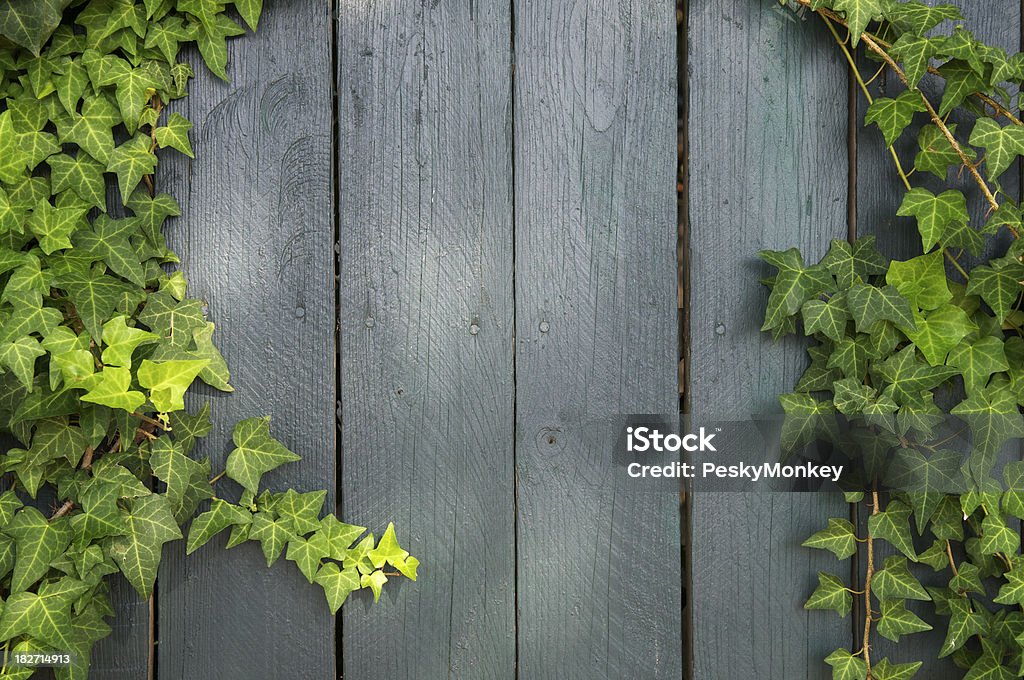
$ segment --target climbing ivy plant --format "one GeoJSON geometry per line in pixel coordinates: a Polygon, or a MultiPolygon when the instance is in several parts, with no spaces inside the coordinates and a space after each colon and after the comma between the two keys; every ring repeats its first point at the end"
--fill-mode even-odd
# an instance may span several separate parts
{"type": "Polygon", "coordinates": [[[262,0],[120,0],[6,0],[0,4],[0,435],[7,438],[0,466],[0,641],[3,678],[27,678],[36,668],[19,662],[27,652],[70,654],[70,664],[56,669],[58,678],[86,678],[92,646],[109,633],[108,577],[120,572],[144,599],[152,594],[164,543],[187,537],[187,553],[195,552],[218,533],[231,529],[227,547],[257,540],[269,566],[284,553],[311,583],[319,583],[334,613],[354,590],[368,587],[376,600],[389,576],[416,578],[418,560],[400,547],[391,524],[380,538],[322,511],[327,491],[271,491],[260,486],[263,474],[300,458],[271,436],[269,418],[254,417],[236,424],[225,470],[213,475],[210,460],[195,456],[196,441],[211,431],[209,405],[187,413],[183,396],[196,379],[230,392],[229,373],[200,300],[188,298],[186,281],[161,231],[166,220],[180,214],[174,197],[154,191],[153,174],[162,153],[194,154],[188,135],[193,125],[173,109],[173,101],[186,96],[193,67],[178,59],[181,48],[194,42],[210,71],[226,80],[227,38],[245,33],[235,16],[255,30],[262,0]]]}
{"type": "Polygon", "coordinates": [[[901,655],[898,644],[886,659],[873,651],[880,637],[894,641],[932,628],[908,601],[929,602],[946,633],[934,656],[950,658],[969,680],[1010,679],[1024,674],[1024,568],[1019,523],[1024,517],[1024,463],[1004,454],[1008,444],[1024,437],[1024,310],[1020,310],[1024,267],[1017,175],[1003,177],[1024,153],[1024,124],[1016,115],[1024,72],[1024,57],[976,40],[956,7],[890,0],[793,0],[787,4],[801,13],[817,15],[834,37],[867,104],[864,124],[876,128],[904,192],[897,214],[915,220],[920,244],[916,257],[889,262],[869,235],[850,242],[836,240],[821,261],[809,264],[797,249],[761,254],[774,269],[763,329],[776,337],[797,332],[813,338],[809,366],[793,392],[780,398],[786,414],[784,443],[793,450],[820,439],[859,457],[863,473],[861,486],[846,493],[860,527],[845,517],[834,517],[804,545],[830,551],[842,562],[861,552],[862,574],[851,582],[848,563],[822,574],[805,607],[850,615],[855,605],[864,625],[859,645],[835,650],[826,659],[836,680],[905,680],[918,674],[923,660],[901,655]],[[983,206],[981,221],[972,219],[963,190],[941,186],[952,178],[967,178],[983,206]],[[889,97],[872,97],[861,64],[896,83],[889,97]],[[915,120],[921,123],[914,153],[897,152],[895,145],[915,120]],[[881,541],[889,545],[884,561],[878,557],[881,541]]]}

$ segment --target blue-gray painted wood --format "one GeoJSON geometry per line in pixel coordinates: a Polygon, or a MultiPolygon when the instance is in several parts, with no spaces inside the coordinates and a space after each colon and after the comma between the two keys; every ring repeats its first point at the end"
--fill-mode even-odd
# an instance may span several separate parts
{"type": "MultiPolygon", "coordinates": [[[[328,509],[335,503],[335,309],[331,134],[331,35],[329,2],[269,2],[257,32],[230,42],[229,83],[222,83],[199,65],[187,98],[171,105],[196,124],[191,134],[197,159],[190,161],[170,152],[161,164],[156,186],[180,199],[183,217],[167,223],[169,241],[181,257],[192,295],[206,300],[221,349],[232,372],[233,395],[200,388],[190,404],[212,401],[214,431],[196,450],[211,457],[215,471],[223,468],[233,424],[241,418],[271,414],[271,433],[304,458],[263,478],[270,489],[329,490],[328,509]]],[[[186,558],[181,543],[165,549],[165,561],[158,578],[158,677],[163,679],[272,680],[283,678],[336,679],[334,622],[318,586],[308,584],[294,565],[282,558],[269,570],[256,542],[225,552],[222,536],[186,558]]],[[[241,489],[228,479],[218,483],[218,494],[235,499],[241,489]]]]}
{"type": "Polygon", "coordinates": [[[353,596],[343,609],[343,676],[357,680],[464,678],[468,680],[512,679],[515,674],[515,535],[513,447],[513,300],[510,6],[508,0],[456,0],[441,2],[376,1],[340,4],[338,15],[338,135],[342,421],[342,509],[347,520],[369,526],[378,535],[392,519],[400,541],[422,560],[419,582],[390,582],[375,606],[366,591],[353,596]]]}
{"type": "MultiPolygon", "coordinates": [[[[772,2],[689,2],[689,327],[688,401],[697,418],[731,418],[778,410],[777,395],[791,391],[806,364],[805,341],[791,338],[778,344],[759,332],[768,291],[757,282],[769,270],[758,261],[757,250],[799,247],[809,260],[822,257],[831,238],[846,238],[847,177],[845,68],[821,24],[801,21],[772,2]]],[[[847,517],[848,508],[836,494],[696,493],[690,494],[691,579],[689,597],[694,680],[748,679],[826,679],[832,675],[822,660],[832,650],[853,645],[851,623],[827,612],[806,612],[801,606],[817,584],[816,570],[849,572],[848,563],[839,564],[828,554],[799,547],[804,538],[825,525],[828,516],[847,517]]]]}
{"type": "Polygon", "coordinates": [[[593,425],[616,413],[671,413],[678,410],[677,377],[675,155],[676,118],[675,25],[672,3],[631,0],[516,0],[515,5],[516,454],[518,529],[518,670],[522,678],[680,678],[682,671],[679,518],[677,493],[639,493],[599,468],[610,456],[610,442],[594,442],[593,425]]]}
{"type": "MultiPolygon", "coordinates": [[[[856,235],[874,234],[882,253],[895,259],[905,259],[921,253],[921,243],[915,219],[895,216],[905,192],[892,159],[876,126],[862,127],[867,103],[858,87],[857,94],[857,115],[859,124],[856,146],[856,235]]],[[[893,662],[924,661],[918,675],[933,680],[953,680],[963,677],[964,671],[955,666],[949,658],[936,659],[936,650],[943,644],[949,617],[936,615],[932,603],[908,602],[908,607],[933,626],[932,631],[903,637],[898,644],[877,635],[873,635],[872,658],[876,661],[887,656],[893,662]]],[[[965,15],[964,25],[981,41],[1004,48],[1011,54],[1021,50],[1021,4],[1013,0],[951,0],[965,15]]],[[[943,182],[929,173],[917,172],[909,178],[912,186],[923,186],[936,193],[952,187],[963,191],[967,197],[973,225],[983,224],[989,208],[977,186],[966,172],[952,169],[943,182]]],[[[905,171],[911,171],[918,150],[917,135],[929,119],[922,112],[894,145],[905,171]]],[[[894,74],[885,73],[868,86],[872,97],[896,96],[905,89],[894,74]]],[[[928,567],[913,570],[926,586],[946,586],[951,576],[948,570],[935,573],[928,567]]],[[[973,117],[958,110],[952,113],[948,122],[957,124],[956,136],[965,144],[973,125],[973,117]]],[[[941,100],[942,81],[934,76],[926,76],[920,87],[936,108],[941,100]]],[[[1019,192],[1019,165],[1015,163],[1003,177],[1003,184],[1008,194],[1016,196],[1019,192]]],[[[983,258],[1005,252],[1010,236],[1005,232],[992,240],[983,258]]],[[[885,542],[876,542],[876,568],[882,567],[884,558],[897,552],[885,542]]],[[[865,535],[870,508],[860,506],[859,511],[859,535],[865,535]]],[[[868,77],[879,67],[875,61],[861,62],[861,73],[868,77]]],[[[965,254],[962,259],[966,268],[981,259],[965,254]]],[[[929,547],[929,542],[917,540],[919,551],[929,547]]],[[[962,280],[951,268],[953,280],[962,280]]],[[[862,554],[860,562],[863,580],[864,558],[862,554]]],[[[858,611],[858,625],[863,626],[863,619],[858,611]]],[[[929,0],[929,4],[939,4],[938,0],[929,0]]]]}

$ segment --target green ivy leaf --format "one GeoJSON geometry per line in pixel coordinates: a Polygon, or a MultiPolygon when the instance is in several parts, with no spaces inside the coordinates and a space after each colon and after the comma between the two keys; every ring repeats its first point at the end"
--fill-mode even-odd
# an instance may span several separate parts
{"type": "Polygon", "coordinates": [[[1000,447],[1010,438],[1024,436],[1024,420],[1019,411],[1015,397],[1006,384],[995,384],[979,390],[950,410],[952,414],[961,417],[971,429],[972,437],[972,452],[968,462],[969,467],[976,479],[986,475],[993,467],[1000,447]]]}
{"type": "Polygon", "coordinates": [[[888,4],[885,9],[885,18],[905,31],[913,35],[922,35],[944,21],[962,21],[963,17],[958,7],[948,4],[940,4],[933,6],[913,0],[909,2],[893,2],[888,4]]]}
{"type": "Polygon", "coordinates": [[[964,677],[964,680],[1014,680],[1019,676],[1015,673],[1001,664],[1002,657],[1002,653],[997,653],[990,651],[985,651],[979,659],[973,664],[968,672],[964,677]]]}
{"type": "Polygon", "coordinates": [[[73,646],[70,635],[71,625],[70,608],[75,599],[89,589],[85,583],[71,579],[62,579],[59,585],[43,589],[40,593],[18,592],[12,595],[7,601],[0,616],[0,638],[7,640],[26,634],[56,649],[67,650],[73,646]]]}
{"type": "Polygon", "coordinates": [[[950,617],[946,637],[940,651],[939,659],[951,654],[965,645],[969,638],[985,630],[985,620],[978,614],[972,611],[970,600],[966,598],[956,598],[948,600],[950,617]]]}
{"type": "Polygon", "coordinates": [[[126,519],[127,529],[126,535],[113,538],[110,543],[110,553],[122,572],[141,597],[148,598],[152,591],[160,561],[162,544],[182,537],[166,497],[156,493],[132,500],[126,519]]]}
{"type": "Polygon", "coordinates": [[[873,514],[868,518],[868,530],[874,537],[884,539],[913,561],[917,560],[911,537],[909,520],[911,512],[909,507],[898,501],[893,501],[888,504],[885,511],[873,514]]]}
{"type": "Polygon", "coordinates": [[[981,265],[974,267],[971,272],[971,278],[967,285],[966,292],[971,295],[979,295],[993,311],[1000,322],[1006,318],[1014,307],[1022,292],[1021,280],[1024,276],[1024,266],[1018,263],[1004,261],[995,263],[991,266],[981,265]]]}
{"type": "MultiPolygon", "coordinates": [[[[884,563],[884,569],[877,571],[872,582],[872,591],[881,600],[898,600],[909,599],[927,601],[931,599],[928,593],[916,578],[910,572],[906,558],[898,556],[887,557],[884,563]]],[[[888,535],[896,534],[902,537],[897,540],[902,543],[903,529],[899,529],[895,531],[887,530],[888,535]]],[[[879,536],[899,547],[896,543],[885,536],[879,536]]],[[[890,524],[887,520],[879,522],[875,525],[890,524]]],[[[909,523],[907,523],[906,534],[909,538],[909,523]]],[[[870,517],[878,517],[886,513],[881,513],[870,517]]],[[[900,518],[904,514],[901,507],[900,518]]]]}
{"type": "Polygon", "coordinates": [[[832,676],[833,680],[867,680],[867,667],[865,662],[859,657],[852,655],[850,651],[841,648],[834,651],[825,658],[825,662],[832,667],[832,676]]]}
{"type": "Polygon", "coordinates": [[[864,336],[853,338],[843,338],[836,346],[827,363],[827,367],[838,369],[848,379],[860,380],[866,373],[868,360],[871,354],[870,348],[864,336]]]}
{"type": "Polygon", "coordinates": [[[991,375],[1009,369],[1003,341],[991,336],[985,336],[972,343],[962,342],[949,353],[948,364],[958,369],[963,375],[964,382],[967,393],[971,394],[984,388],[987,384],[991,375]]]}
{"type": "Polygon", "coordinates": [[[360,579],[360,583],[362,587],[369,587],[373,593],[375,602],[379,601],[383,586],[388,580],[383,571],[378,569],[369,573],[363,574],[360,579]]]}
{"type": "MultiPolygon", "coordinates": [[[[922,127],[918,139],[919,150],[915,158],[914,164],[917,170],[931,173],[941,180],[945,180],[950,167],[960,165],[961,161],[960,157],[952,148],[942,131],[932,123],[922,127]]],[[[961,145],[961,149],[972,161],[976,156],[974,150],[965,145],[961,145]]],[[[957,125],[950,122],[946,128],[955,136],[957,125]]]]}
{"type": "Polygon", "coordinates": [[[0,5],[0,35],[23,47],[38,56],[44,44],[60,23],[64,9],[70,4],[71,0],[8,0],[0,5]]]}
{"type": "Polygon", "coordinates": [[[47,354],[37,339],[29,335],[12,341],[0,342],[0,366],[5,367],[15,375],[21,384],[25,386],[28,391],[32,391],[36,359],[47,354]]]}
{"type": "Polygon", "coordinates": [[[289,489],[274,503],[274,510],[277,514],[279,519],[289,524],[292,531],[299,536],[316,531],[320,528],[319,514],[323,506],[327,492],[323,490],[305,493],[298,493],[293,489],[289,489]]]}
{"type": "Polygon", "coordinates": [[[834,0],[832,4],[833,9],[844,13],[850,33],[851,46],[856,47],[862,34],[874,17],[882,15],[883,5],[882,0],[834,0]]]}
{"type": "Polygon", "coordinates": [[[915,112],[921,112],[926,110],[920,94],[913,90],[904,90],[894,99],[883,97],[876,98],[869,106],[865,114],[864,125],[875,123],[883,133],[886,146],[890,147],[912,121],[915,112]]]}
{"type": "Polygon", "coordinates": [[[134,413],[145,401],[145,397],[141,392],[130,389],[132,376],[129,369],[111,366],[106,367],[84,383],[88,391],[80,397],[82,401],[101,405],[134,413]]]}
{"type": "Polygon", "coordinates": [[[141,386],[149,391],[150,400],[158,411],[165,412],[184,410],[184,393],[206,365],[207,361],[193,360],[182,360],[155,362],[143,359],[138,370],[138,379],[141,386]]]}
{"type": "Polygon", "coordinates": [[[932,366],[920,360],[917,356],[915,347],[907,346],[875,367],[878,378],[889,384],[888,391],[899,404],[911,402],[926,390],[933,389],[957,373],[956,369],[946,366],[932,366]]]}
{"type": "Polygon", "coordinates": [[[872,671],[872,676],[874,680],[909,680],[914,677],[923,664],[923,662],[914,662],[910,663],[896,664],[889,662],[888,658],[884,658],[873,666],[872,671]]]}
{"type": "Polygon", "coordinates": [[[71,115],[68,123],[58,127],[60,142],[65,143],[75,143],[92,157],[109,168],[107,165],[111,158],[114,147],[112,128],[122,121],[116,105],[103,94],[84,97],[80,115],[71,115]]]}
{"type": "Polygon", "coordinates": [[[348,524],[340,521],[333,515],[328,515],[321,519],[319,529],[308,539],[317,545],[319,549],[325,551],[325,555],[335,560],[342,561],[348,559],[349,549],[353,543],[357,539],[366,531],[366,527],[348,524]]]}
{"type": "Polygon", "coordinates": [[[859,238],[852,244],[845,240],[833,239],[828,252],[821,261],[821,265],[827,268],[829,272],[835,276],[840,288],[845,289],[858,282],[867,282],[870,276],[886,273],[886,261],[876,248],[874,236],[864,236],[859,238]]]}
{"type": "Polygon", "coordinates": [[[90,206],[104,210],[106,206],[104,174],[105,166],[91,157],[84,151],[79,151],[75,157],[66,154],[52,155],[46,161],[50,167],[52,188],[53,192],[71,191],[90,206]]]}
{"type": "Polygon", "coordinates": [[[849,614],[852,606],[852,596],[842,580],[831,574],[824,572],[818,572],[819,585],[805,603],[804,608],[810,610],[831,610],[837,612],[841,618],[849,614]]]}
{"type": "Polygon", "coordinates": [[[190,554],[206,543],[215,535],[230,526],[247,526],[252,523],[253,515],[245,509],[227,502],[221,499],[214,499],[210,510],[199,515],[192,522],[189,532],[186,548],[186,554],[190,554]]]}
{"type": "Polygon", "coordinates": [[[197,439],[204,437],[212,431],[212,422],[210,418],[210,407],[208,402],[203,405],[197,414],[189,414],[183,411],[174,412],[170,414],[170,421],[176,443],[180,445],[184,453],[190,453],[197,439]]]}
{"type": "Polygon", "coordinates": [[[780,401],[786,415],[781,432],[781,444],[784,451],[792,451],[800,448],[813,441],[820,439],[836,440],[838,436],[838,428],[834,409],[830,403],[816,400],[809,395],[801,393],[793,393],[780,396],[780,401]]]}
{"type": "Polygon", "coordinates": [[[158,336],[136,328],[127,326],[125,315],[119,315],[113,317],[103,325],[103,334],[105,345],[102,354],[103,364],[130,368],[132,364],[132,354],[138,346],[158,341],[158,336]]]}
{"type": "MultiPolygon", "coordinates": [[[[898,56],[903,65],[904,74],[912,88],[916,88],[927,71],[930,59],[941,53],[945,40],[944,36],[928,37],[912,32],[908,32],[901,35],[893,44],[891,50],[892,54],[898,56]]],[[[925,110],[919,96],[914,93],[921,108],[913,110],[918,111],[925,110]]],[[[887,138],[887,146],[891,146],[892,141],[887,138]]],[[[909,124],[909,118],[907,122],[903,127],[909,124]]]]}
{"type": "Polygon", "coordinates": [[[1024,565],[1019,564],[1011,570],[1006,572],[1004,576],[1006,583],[1001,586],[997,596],[993,601],[1000,604],[1011,605],[1024,605],[1024,565]]]}
{"type": "Polygon", "coordinates": [[[107,164],[107,171],[117,174],[119,187],[123,203],[127,204],[129,198],[145,174],[152,174],[155,169],[157,160],[150,147],[151,143],[150,138],[138,132],[134,137],[114,149],[109,155],[109,160],[107,164]]]}
{"type": "Polygon", "coordinates": [[[886,477],[886,483],[893,488],[908,491],[908,503],[913,509],[919,534],[923,534],[925,524],[930,518],[943,495],[949,493],[959,493],[965,490],[961,469],[962,457],[960,453],[950,450],[940,450],[932,452],[926,457],[922,452],[912,448],[901,448],[893,453],[893,461],[886,477]]]}
{"type": "Polygon", "coordinates": [[[949,582],[949,588],[961,595],[971,592],[985,594],[985,588],[982,582],[980,569],[976,565],[969,562],[962,562],[953,577],[949,582]]]}
{"type": "Polygon", "coordinates": [[[912,216],[916,218],[924,252],[930,251],[932,247],[946,239],[947,235],[960,226],[967,225],[969,220],[964,195],[960,192],[948,189],[937,196],[928,190],[921,187],[915,187],[906,193],[897,212],[898,216],[912,216]]]}
{"type": "Polygon", "coordinates": [[[262,550],[269,568],[276,561],[286,544],[296,537],[287,521],[275,519],[272,513],[266,512],[257,512],[253,516],[251,525],[249,529],[249,538],[260,542],[262,550]]]}
{"type": "Polygon", "coordinates": [[[888,285],[880,288],[867,284],[860,283],[852,286],[847,293],[847,304],[858,331],[869,332],[878,321],[888,320],[901,327],[912,329],[916,328],[914,316],[908,302],[899,292],[895,286],[888,285]]]}
{"type": "Polygon", "coordinates": [[[360,579],[358,571],[353,567],[347,567],[341,570],[336,563],[330,562],[320,568],[314,579],[323,589],[332,614],[336,613],[344,603],[350,593],[360,588],[360,579]]]}
{"type": "Polygon", "coordinates": [[[923,310],[933,310],[950,301],[952,296],[947,283],[942,252],[937,251],[913,258],[903,262],[897,261],[892,262],[886,275],[886,282],[896,287],[900,294],[912,304],[923,310]]]}
{"type": "Polygon", "coordinates": [[[60,518],[50,522],[39,511],[32,507],[26,507],[21,509],[4,529],[4,533],[13,538],[16,546],[16,560],[10,588],[12,593],[18,593],[26,590],[45,575],[50,566],[69,547],[73,534],[66,518],[60,518]]]}
{"type": "Polygon", "coordinates": [[[94,269],[74,269],[62,275],[55,281],[67,294],[90,336],[98,343],[103,340],[103,324],[109,319],[122,297],[133,292],[132,288],[113,277],[94,269]]]}
{"type": "Polygon", "coordinates": [[[1006,555],[1015,554],[1020,547],[1020,535],[1008,527],[1001,517],[995,514],[989,514],[982,520],[982,534],[980,538],[980,549],[983,554],[992,555],[999,553],[1006,555]]]}
{"type": "Polygon", "coordinates": [[[804,303],[818,295],[834,289],[834,281],[826,268],[820,265],[806,266],[798,250],[793,248],[786,251],[761,251],[760,255],[764,260],[778,269],[769,297],[766,315],[762,330],[771,330],[781,327],[787,318],[799,312],[804,303]]]}
{"type": "Polygon", "coordinates": [[[175,520],[179,525],[184,524],[194,513],[201,501],[211,498],[214,492],[209,481],[211,469],[208,459],[200,462],[185,455],[175,443],[171,443],[167,437],[160,437],[151,444],[150,462],[154,475],[167,484],[166,497],[175,520]]]}
{"type": "Polygon", "coordinates": [[[47,200],[40,200],[28,218],[26,225],[31,232],[37,237],[40,248],[47,256],[59,250],[72,247],[70,237],[73,232],[83,226],[87,208],[76,207],[58,208],[52,206],[47,200]]]}
{"type": "Polygon", "coordinates": [[[930,365],[938,367],[944,365],[947,354],[965,338],[978,328],[960,307],[947,303],[925,314],[913,313],[916,329],[906,331],[906,335],[919,349],[930,365]]]}
{"type": "Polygon", "coordinates": [[[140,288],[145,287],[145,275],[138,252],[129,239],[137,233],[138,229],[135,219],[112,219],[105,215],[99,215],[89,229],[83,228],[75,234],[74,243],[77,248],[92,253],[102,260],[112,271],[130,281],[140,288]]]}
{"type": "Polygon", "coordinates": [[[1008,169],[1018,156],[1024,154],[1024,129],[1014,125],[1003,127],[990,117],[980,117],[975,123],[969,141],[970,145],[985,148],[985,157],[986,173],[989,180],[995,179],[1008,169]]]}
{"type": "Polygon", "coordinates": [[[193,127],[192,123],[176,112],[170,115],[166,126],[155,128],[154,135],[156,140],[160,147],[171,147],[177,149],[191,158],[195,157],[187,134],[193,127]]]}
{"type": "Polygon", "coordinates": [[[263,475],[285,463],[297,461],[301,458],[269,435],[270,417],[244,419],[235,425],[232,438],[236,447],[228,456],[226,463],[226,474],[252,493],[257,492],[260,480],[263,475]]]}
{"type": "Polygon", "coordinates": [[[921,619],[915,614],[907,610],[903,600],[881,600],[880,605],[880,618],[877,624],[878,633],[884,637],[898,643],[902,635],[932,630],[932,626],[921,619]]]}
{"type": "Polygon", "coordinates": [[[820,332],[838,343],[844,337],[847,322],[851,319],[844,300],[841,296],[837,295],[826,301],[817,299],[807,300],[801,309],[806,334],[810,335],[816,332],[820,332]]]}
{"type": "Polygon", "coordinates": [[[987,90],[987,84],[973,66],[966,62],[956,59],[952,59],[938,68],[940,75],[946,80],[946,84],[938,111],[939,117],[944,117],[954,108],[960,105],[973,93],[987,90]]]}
{"type": "Polygon", "coordinates": [[[294,562],[312,585],[321,566],[321,560],[328,556],[322,544],[298,537],[289,541],[287,546],[286,559],[294,562]]]}

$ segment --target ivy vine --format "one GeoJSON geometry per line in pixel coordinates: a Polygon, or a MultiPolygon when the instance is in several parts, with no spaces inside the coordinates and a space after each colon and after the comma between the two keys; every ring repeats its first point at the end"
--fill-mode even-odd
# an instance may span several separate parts
{"type": "MultiPolygon", "coordinates": [[[[160,155],[169,149],[193,157],[189,134],[192,124],[167,105],[186,95],[193,69],[177,59],[182,46],[195,42],[209,70],[226,80],[227,38],[245,33],[220,0],[9,0],[0,4],[0,435],[13,438],[0,463],[0,637],[3,678],[28,678],[36,668],[18,663],[17,653],[71,653],[71,665],[57,668],[57,678],[86,678],[92,646],[109,633],[108,577],[121,572],[144,599],[152,593],[164,544],[187,535],[187,553],[196,551],[218,533],[230,529],[228,547],[257,540],[269,566],[283,554],[323,590],[333,613],[355,589],[369,588],[376,600],[390,576],[416,577],[418,560],[399,546],[392,524],[380,538],[322,511],[327,491],[261,490],[263,474],[300,458],[271,436],[269,417],[239,421],[224,471],[213,475],[210,460],[192,455],[197,441],[211,430],[209,406],[186,413],[183,396],[196,379],[230,392],[228,367],[212,340],[214,326],[205,316],[202,302],[188,297],[186,281],[161,231],[166,219],[180,214],[174,197],[155,192],[152,178],[160,155]],[[223,489],[228,478],[241,490],[223,489]]],[[[234,12],[255,31],[262,0],[233,0],[234,12]]]]}
{"type": "Polygon", "coordinates": [[[898,262],[882,257],[870,235],[851,242],[835,240],[821,262],[808,265],[797,249],[761,253],[774,269],[763,329],[776,337],[799,332],[813,337],[809,366],[793,392],[780,397],[786,416],[784,443],[792,450],[822,439],[859,457],[865,471],[862,488],[849,490],[846,499],[868,515],[863,532],[845,517],[834,518],[804,543],[848,561],[863,545],[864,571],[858,582],[825,571],[804,607],[850,615],[856,601],[864,623],[860,648],[835,650],[826,659],[836,680],[906,680],[918,674],[922,660],[879,658],[872,651],[878,635],[894,641],[933,627],[908,607],[908,601],[929,601],[947,633],[935,656],[951,658],[969,680],[1007,680],[1024,674],[1024,565],[1018,521],[1024,519],[1024,462],[1000,460],[1005,445],[1024,436],[1024,312],[1021,308],[1024,246],[1020,239],[1022,212],[1012,188],[1000,181],[1024,153],[1024,123],[1015,115],[1024,78],[1024,57],[976,40],[957,7],[891,0],[790,0],[792,9],[818,16],[835,39],[867,104],[865,124],[877,127],[905,192],[897,215],[916,219],[921,254],[898,262]],[[952,176],[967,177],[977,188],[986,208],[983,222],[972,225],[965,193],[952,187],[938,193],[914,184],[913,173],[929,173],[943,183],[952,176]],[[872,97],[855,55],[858,48],[879,73],[886,71],[902,86],[893,97],[872,97]],[[893,146],[915,119],[923,119],[914,158],[902,157],[893,146]],[[882,540],[896,553],[882,561],[876,556],[882,540]],[[949,430],[969,437],[969,445],[955,447],[949,430]],[[949,121],[952,111],[959,110],[960,126],[949,121]]]}

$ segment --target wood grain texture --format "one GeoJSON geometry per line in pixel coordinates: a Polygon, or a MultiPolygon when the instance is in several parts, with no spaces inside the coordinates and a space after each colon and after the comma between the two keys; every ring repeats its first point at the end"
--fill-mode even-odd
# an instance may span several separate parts
{"type": "MultiPolygon", "coordinates": [[[[757,260],[757,250],[799,247],[808,260],[822,257],[831,239],[846,237],[847,174],[845,70],[822,25],[797,20],[793,14],[767,3],[732,0],[719,3],[689,3],[690,367],[690,408],[697,418],[744,418],[754,413],[779,412],[778,395],[792,390],[806,364],[805,341],[790,338],[777,344],[759,331],[768,291],[757,282],[769,270],[757,260]]],[[[851,623],[826,612],[806,612],[801,606],[817,584],[816,571],[850,570],[827,554],[799,546],[831,516],[845,517],[849,512],[837,494],[697,493],[690,494],[692,558],[690,592],[694,680],[745,678],[765,680],[832,677],[822,659],[835,648],[852,644],[851,623]]]]}
{"type": "MultiPolygon", "coordinates": [[[[914,218],[895,216],[905,192],[877,126],[862,126],[867,103],[859,89],[857,93],[859,126],[856,147],[857,184],[856,189],[857,235],[874,234],[882,254],[898,260],[921,254],[921,243],[914,218]]],[[[934,680],[953,680],[963,677],[964,671],[956,667],[949,658],[937,659],[935,651],[942,646],[949,618],[936,615],[932,603],[908,602],[908,607],[934,627],[932,631],[903,637],[898,644],[876,635],[871,656],[876,660],[887,656],[893,661],[924,661],[919,675],[934,680]]],[[[1004,48],[1011,54],[1020,51],[1021,35],[1020,2],[1008,0],[951,0],[965,15],[964,25],[981,41],[1004,48]]],[[[981,225],[989,209],[978,187],[965,171],[959,176],[954,168],[943,182],[929,173],[915,173],[910,179],[912,186],[922,186],[936,193],[952,187],[963,191],[967,197],[972,225],[981,225]]],[[[919,114],[894,146],[906,171],[912,170],[918,149],[917,134],[928,121],[926,114],[919,114]]],[[[905,89],[893,73],[884,73],[868,87],[873,97],[894,96],[905,89]]],[[[993,240],[979,259],[966,254],[961,260],[967,266],[1005,251],[1010,238],[1005,232],[993,240]]],[[[948,121],[957,124],[956,136],[965,144],[973,125],[973,116],[955,110],[948,121]]],[[[929,567],[914,571],[926,586],[945,586],[951,575],[947,570],[935,574],[929,567]]],[[[942,81],[934,76],[927,76],[920,86],[936,108],[941,100],[942,81]]],[[[1015,163],[1003,177],[1003,186],[1010,195],[1019,194],[1019,164],[1015,163]]],[[[898,552],[885,542],[876,542],[876,568],[882,567],[884,558],[898,552]]],[[[865,535],[869,510],[862,507],[859,513],[859,535],[865,535]]],[[[876,62],[863,62],[860,73],[871,75],[877,68],[876,62]]],[[[1004,452],[1007,459],[1019,458],[1019,452],[1008,449],[1004,452]]],[[[929,548],[928,543],[918,539],[918,550],[929,548]]],[[[864,555],[860,559],[863,582],[864,555]]],[[[935,0],[928,0],[929,4],[940,4],[935,0]]],[[[954,271],[954,280],[961,280],[954,271]]]]}
{"type": "MultiPolygon", "coordinates": [[[[329,490],[327,508],[333,509],[335,498],[335,309],[331,135],[331,33],[328,2],[269,2],[257,33],[230,43],[229,84],[221,82],[199,65],[188,98],[171,106],[196,124],[192,134],[197,159],[191,162],[171,152],[161,164],[156,186],[180,199],[183,217],[168,222],[169,239],[181,257],[192,296],[206,300],[236,391],[231,395],[200,388],[191,405],[211,400],[215,429],[196,451],[211,457],[215,471],[223,468],[234,423],[241,418],[271,414],[271,433],[304,459],[268,474],[263,480],[270,489],[329,490]]],[[[180,543],[167,550],[158,582],[158,677],[171,678],[270,680],[280,678],[327,679],[336,677],[334,623],[319,587],[308,584],[294,565],[282,558],[269,570],[256,543],[251,542],[226,553],[224,535],[186,558],[180,543]]],[[[240,489],[228,480],[218,483],[218,494],[235,499],[240,489]]]]}
{"type": "Polygon", "coordinates": [[[519,675],[524,678],[679,678],[682,672],[680,535],[677,493],[639,493],[599,470],[610,451],[588,434],[596,422],[618,413],[672,413],[678,410],[677,373],[675,171],[675,28],[672,4],[632,0],[516,0],[515,8],[516,327],[519,675]]]}
{"type": "Polygon", "coordinates": [[[353,596],[343,610],[343,676],[357,680],[423,678],[503,679],[515,677],[514,560],[512,213],[510,7],[507,0],[462,0],[406,3],[380,0],[343,4],[338,13],[338,131],[342,416],[342,505],[346,518],[379,532],[393,519],[401,542],[422,560],[419,582],[391,582],[375,606],[366,592],[353,596]]]}

